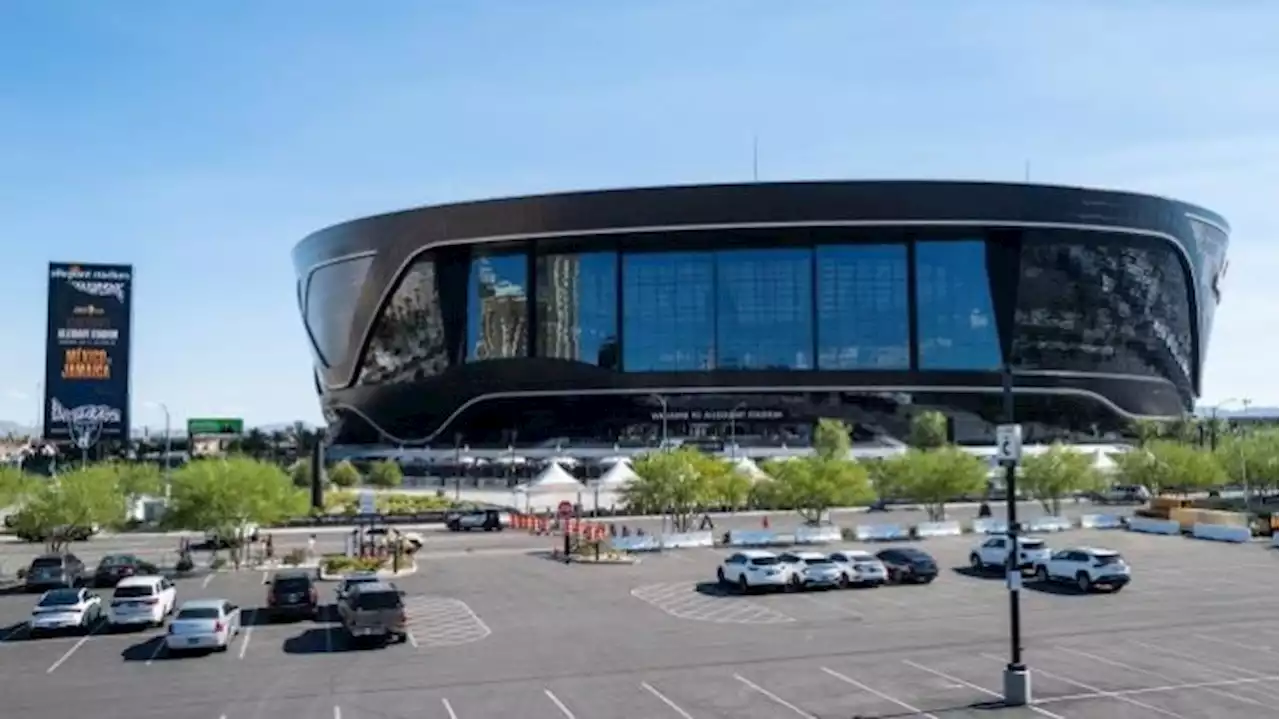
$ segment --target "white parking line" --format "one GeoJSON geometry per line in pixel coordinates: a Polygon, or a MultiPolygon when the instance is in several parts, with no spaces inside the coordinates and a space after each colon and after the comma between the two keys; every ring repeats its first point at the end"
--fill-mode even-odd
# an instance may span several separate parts
{"type": "Polygon", "coordinates": [[[201,584],[201,588],[204,589],[208,586],[212,579],[214,575],[211,571],[210,573],[206,575],[201,584]]]}
{"type": "Polygon", "coordinates": [[[46,673],[52,673],[68,659],[82,646],[91,638],[92,632],[89,633],[77,641],[57,660],[47,669],[46,673]]]}
{"type": "Polygon", "coordinates": [[[788,709],[798,716],[804,719],[818,719],[817,717],[807,712],[766,689],[738,674],[733,674],[734,678],[745,685],[749,688],[774,702],[780,706],[788,709]]]}
{"type": "Polygon", "coordinates": [[[165,645],[165,641],[163,637],[157,637],[156,647],[146,661],[144,666],[151,666],[156,658],[159,656],[164,649],[165,645]]]}
{"type": "Polygon", "coordinates": [[[449,719],[458,719],[458,716],[451,705],[447,698],[442,698],[441,701],[443,706],[445,710],[448,715],[449,719]]]}
{"type": "Polygon", "coordinates": [[[576,719],[576,717],[562,701],[552,692],[548,689],[544,689],[544,693],[548,698],[560,711],[567,719],[576,719]]]}
{"type": "Polygon", "coordinates": [[[1155,652],[1162,653],[1179,658],[1197,662],[1201,664],[1212,665],[1243,675],[1256,677],[1265,675],[1264,673],[1251,669],[1215,660],[1210,660],[1200,656],[1136,640],[1131,638],[1124,640],[1128,643],[1143,647],[1155,652]]]}
{"type": "MultiPolygon", "coordinates": [[[[926,672],[994,698],[1003,699],[1002,695],[998,693],[954,676],[922,665],[909,660],[902,660],[904,664],[926,672]]],[[[1027,706],[1034,712],[1055,719],[1064,719],[1064,717],[1032,705],[1027,706]]]]}
{"type": "Polygon", "coordinates": [[[1233,641],[1207,635],[1192,633],[1191,636],[1202,640],[1251,651],[1259,652],[1274,656],[1277,653],[1269,648],[1260,647],[1251,645],[1246,643],[1233,641]]]}
{"type": "Polygon", "coordinates": [[[28,626],[25,622],[14,627],[2,636],[0,636],[0,643],[8,642],[14,637],[28,629],[28,626]]]}
{"type": "MultiPolygon", "coordinates": [[[[1176,683],[1169,676],[1156,672],[1086,652],[1058,645],[1054,647],[1055,650],[1075,654],[1106,664],[1137,673],[1145,674],[1170,683],[1176,683]]],[[[1206,692],[1226,698],[1256,706],[1267,706],[1260,702],[1241,695],[1212,688],[1205,688],[1206,692]]]]}
{"type": "Polygon", "coordinates": [[[341,711],[339,706],[335,704],[333,714],[334,719],[341,719],[341,711]]]}
{"type": "Polygon", "coordinates": [[[262,584],[266,584],[270,576],[269,570],[263,570],[262,575],[262,584]]]}
{"type": "Polygon", "coordinates": [[[252,634],[254,628],[252,625],[244,629],[244,634],[241,640],[240,648],[238,654],[238,658],[242,660],[244,659],[252,634]]]}
{"type": "Polygon", "coordinates": [[[940,719],[935,715],[924,711],[905,702],[883,693],[852,678],[824,666],[821,670],[834,678],[846,683],[915,714],[930,719],[940,719]]]}
{"type": "MultiPolygon", "coordinates": [[[[1031,668],[1030,670],[1043,676],[1063,683],[1070,684],[1096,694],[1101,698],[1110,698],[1160,714],[1178,719],[1186,719],[1183,715],[1122,695],[1107,691],[1070,678],[1036,668],[1031,668]]],[[[1002,664],[1005,660],[996,656],[982,653],[981,656],[1002,664]]]]}
{"type": "Polygon", "coordinates": [[[640,686],[671,709],[683,719],[694,719],[691,715],[675,703],[652,686],[646,682],[641,682],[640,686]]]}
{"type": "Polygon", "coordinates": [[[409,644],[415,649],[417,649],[419,645],[417,640],[412,631],[406,631],[406,638],[409,644]]]}
{"type": "MultiPolygon", "coordinates": [[[[1107,695],[1125,696],[1138,695],[1152,693],[1160,693],[1217,687],[1248,685],[1264,682],[1275,682],[1280,679],[1280,675],[1271,676],[1204,682],[1183,683],[1126,690],[1110,691],[1107,695]]],[[[1044,704],[1095,698],[1100,698],[1099,694],[1092,692],[1077,694],[1061,695],[1043,699],[1035,700],[1035,704],[1044,704]]]]}

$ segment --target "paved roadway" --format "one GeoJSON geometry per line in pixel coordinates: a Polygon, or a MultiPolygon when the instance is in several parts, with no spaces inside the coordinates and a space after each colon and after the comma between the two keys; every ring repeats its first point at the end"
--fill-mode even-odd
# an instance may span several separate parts
{"type": "MultiPolygon", "coordinates": [[[[90,715],[100,719],[260,719],[274,715],[310,719],[804,719],[989,716],[1007,651],[1006,595],[1001,580],[951,570],[964,565],[972,540],[961,536],[920,543],[945,569],[933,585],[744,597],[724,594],[708,583],[723,552],[696,550],[653,556],[634,566],[568,566],[525,554],[490,552],[425,554],[418,575],[402,580],[414,639],[382,650],[354,650],[330,623],[265,624],[249,612],[245,633],[223,654],[172,660],[161,650],[157,632],[29,640],[21,627],[33,597],[0,594],[0,714],[35,719],[90,715]]],[[[1054,545],[1085,544],[1118,547],[1135,566],[1135,583],[1117,595],[1087,595],[1029,587],[1023,592],[1026,659],[1034,669],[1035,707],[1003,711],[1001,716],[1049,719],[1275,717],[1277,713],[1277,599],[1280,581],[1275,552],[1261,544],[1231,545],[1121,532],[1077,531],[1053,537],[1054,545]]],[[[179,582],[180,598],[224,596],[251,609],[263,598],[262,573],[211,574],[179,582]]]]}

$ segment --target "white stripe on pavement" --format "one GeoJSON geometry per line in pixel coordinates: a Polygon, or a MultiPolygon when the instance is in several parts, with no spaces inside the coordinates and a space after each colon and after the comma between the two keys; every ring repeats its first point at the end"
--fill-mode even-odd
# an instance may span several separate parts
{"type": "Polygon", "coordinates": [[[641,682],[640,686],[662,702],[676,713],[683,719],[694,719],[691,715],[675,703],[652,686],[646,682],[641,682]]]}

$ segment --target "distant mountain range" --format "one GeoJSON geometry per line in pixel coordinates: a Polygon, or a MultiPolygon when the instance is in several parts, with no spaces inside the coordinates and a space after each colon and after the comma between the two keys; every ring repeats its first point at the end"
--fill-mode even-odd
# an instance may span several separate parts
{"type": "MultiPolygon", "coordinates": [[[[1231,419],[1280,420],[1280,407],[1270,406],[1258,406],[1238,409],[1221,409],[1216,412],[1216,416],[1221,419],[1231,419]]],[[[1215,413],[1215,407],[1196,407],[1195,415],[1202,417],[1212,417],[1215,413]]]]}

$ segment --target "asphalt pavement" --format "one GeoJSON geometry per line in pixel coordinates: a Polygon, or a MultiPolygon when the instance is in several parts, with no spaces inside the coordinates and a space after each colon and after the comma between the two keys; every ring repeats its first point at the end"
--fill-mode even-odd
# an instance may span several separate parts
{"type": "MultiPolygon", "coordinates": [[[[930,539],[916,544],[936,556],[944,572],[932,585],[742,597],[713,587],[714,569],[725,553],[714,550],[671,551],[630,566],[567,566],[534,554],[440,550],[423,554],[417,575],[401,579],[413,639],[382,649],[356,649],[329,621],[270,624],[254,611],[264,597],[262,572],[218,573],[178,580],[179,598],[225,597],[247,608],[246,630],[225,653],[176,659],[162,650],[158,631],[30,640],[22,626],[35,597],[0,592],[0,691],[4,715],[48,719],[90,714],[98,719],[251,719],[283,715],[303,719],[711,719],[990,716],[1008,651],[1007,593],[1000,577],[971,574],[964,568],[974,537],[930,539]]],[[[1134,583],[1118,594],[1085,594],[1027,584],[1022,593],[1025,659],[1033,671],[1034,706],[999,711],[999,716],[1091,719],[1095,717],[1274,717],[1277,713],[1277,614],[1280,579],[1275,552],[1264,544],[1233,545],[1114,531],[1075,531],[1050,537],[1053,546],[1094,545],[1122,550],[1134,567],[1134,583]]],[[[452,535],[473,542],[505,542],[515,535],[452,535]]]]}

